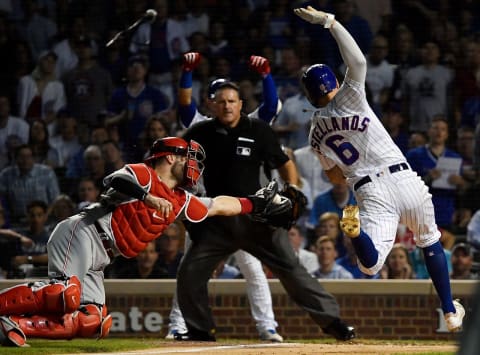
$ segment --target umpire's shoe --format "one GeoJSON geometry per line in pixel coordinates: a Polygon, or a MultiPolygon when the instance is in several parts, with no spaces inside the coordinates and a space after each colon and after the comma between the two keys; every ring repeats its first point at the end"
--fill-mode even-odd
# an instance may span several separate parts
{"type": "Polygon", "coordinates": [[[353,327],[346,324],[342,321],[338,319],[333,322],[327,327],[323,329],[323,332],[332,336],[336,339],[339,340],[344,341],[348,341],[354,339],[356,336],[355,331],[353,327]]]}
{"type": "Polygon", "coordinates": [[[198,329],[189,328],[188,332],[184,333],[176,332],[178,333],[174,334],[174,339],[177,341],[198,341],[215,342],[216,340],[215,336],[214,335],[215,330],[213,329],[210,333],[208,332],[197,330],[198,329]]]}

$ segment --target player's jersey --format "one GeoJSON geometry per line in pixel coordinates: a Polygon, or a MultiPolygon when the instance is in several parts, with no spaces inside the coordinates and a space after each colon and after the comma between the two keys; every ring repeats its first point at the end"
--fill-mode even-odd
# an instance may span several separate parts
{"type": "Polygon", "coordinates": [[[311,145],[314,150],[330,159],[342,170],[344,175],[351,183],[359,178],[381,170],[388,166],[407,161],[369,105],[366,98],[365,90],[363,85],[351,79],[347,76],[333,100],[326,106],[316,111],[313,116],[309,139],[311,145]]]}

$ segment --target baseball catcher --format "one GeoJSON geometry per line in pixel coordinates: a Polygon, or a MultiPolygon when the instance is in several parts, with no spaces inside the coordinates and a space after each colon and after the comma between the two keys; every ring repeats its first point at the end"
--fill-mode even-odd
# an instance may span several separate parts
{"type": "Polygon", "coordinates": [[[71,339],[75,337],[107,337],[112,323],[112,318],[107,311],[103,281],[103,270],[117,255],[133,258],[152,241],[162,235],[162,231],[178,217],[198,224],[210,216],[231,216],[243,214],[265,215],[266,221],[271,212],[268,208],[276,194],[275,182],[253,195],[241,198],[224,195],[211,198],[198,198],[185,189],[195,187],[202,174],[205,154],[202,146],[193,140],[187,141],[177,137],[165,137],[154,142],[144,163],[128,164],[103,179],[107,189],[100,203],[93,204],[83,211],[60,222],[53,231],[47,246],[49,261],[48,269],[51,280],[19,285],[0,291],[0,343],[13,346],[26,346],[27,337],[58,339],[71,339]]]}

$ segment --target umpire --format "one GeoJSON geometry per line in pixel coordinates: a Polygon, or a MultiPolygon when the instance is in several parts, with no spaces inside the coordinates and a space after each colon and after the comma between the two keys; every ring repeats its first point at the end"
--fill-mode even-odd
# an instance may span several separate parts
{"type": "MultiPolygon", "coordinates": [[[[295,255],[284,230],[278,230],[266,224],[254,221],[246,216],[216,217],[207,219],[201,223],[187,225],[193,243],[186,253],[178,272],[177,279],[178,301],[188,328],[188,334],[178,334],[177,340],[215,341],[215,326],[209,305],[207,283],[218,263],[239,249],[247,251],[264,263],[279,279],[287,292],[297,304],[307,311],[315,322],[327,333],[339,340],[349,340],[355,337],[354,329],[339,319],[339,307],[334,297],[325,291],[316,279],[309,275],[299,263],[295,255]]],[[[263,164],[270,169],[278,169],[281,178],[287,182],[294,182],[298,179],[295,165],[283,152],[270,126],[261,120],[251,119],[241,113],[242,105],[237,84],[227,82],[219,86],[215,94],[216,118],[191,126],[185,134],[185,139],[198,141],[204,148],[206,153],[204,176],[204,183],[207,196],[211,197],[222,195],[243,196],[255,193],[260,187],[260,168],[263,164]]]]}

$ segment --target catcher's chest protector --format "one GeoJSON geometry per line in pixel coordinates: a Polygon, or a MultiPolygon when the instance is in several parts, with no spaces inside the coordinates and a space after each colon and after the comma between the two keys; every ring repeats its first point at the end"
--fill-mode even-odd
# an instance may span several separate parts
{"type": "Polygon", "coordinates": [[[111,225],[116,245],[122,255],[129,257],[134,257],[145,248],[148,243],[160,236],[164,229],[175,220],[182,210],[186,201],[186,195],[185,191],[178,189],[172,190],[160,180],[153,169],[144,164],[131,164],[126,167],[134,173],[140,185],[155,196],[164,198],[172,203],[174,212],[165,218],[159,215],[156,209],[148,207],[144,202],[137,200],[133,200],[117,206],[112,215],[111,225]]]}

